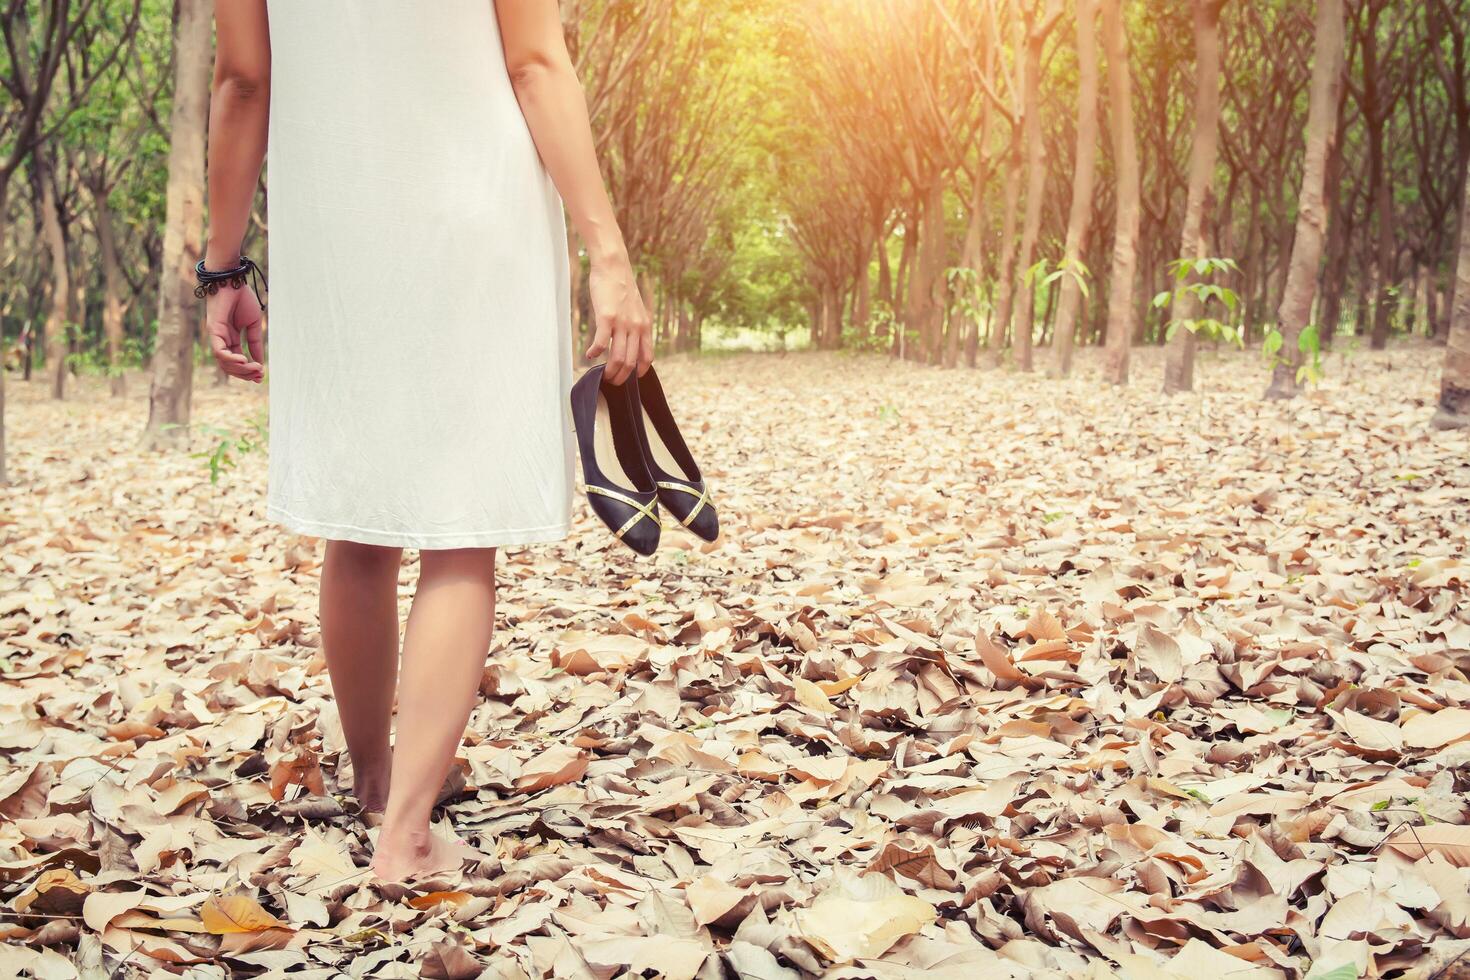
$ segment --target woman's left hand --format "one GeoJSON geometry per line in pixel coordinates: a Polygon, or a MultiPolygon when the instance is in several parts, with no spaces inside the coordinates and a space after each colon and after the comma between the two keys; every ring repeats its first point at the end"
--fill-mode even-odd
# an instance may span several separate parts
{"type": "Polygon", "coordinates": [[[228,375],[257,383],[263,382],[264,368],[262,308],[250,287],[222,284],[216,292],[208,295],[206,302],[207,331],[214,356],[221,369],[228,375]],[[242,340],[248,345],[249,357],[245,352],[242,340]]]}
{"type": "Polygon", "coordinates": [[[627,380],[635,368],[639,375],[646,373],[653,360],[653,343],[650,316],[643,301],[630,263],[623,258],[605,264],[593,263],[589,278],[589,292],[596,331],[594,340],[585,353],[590,359],[608,353],[604,375],[611,384],[620,384],[627,380]]]}

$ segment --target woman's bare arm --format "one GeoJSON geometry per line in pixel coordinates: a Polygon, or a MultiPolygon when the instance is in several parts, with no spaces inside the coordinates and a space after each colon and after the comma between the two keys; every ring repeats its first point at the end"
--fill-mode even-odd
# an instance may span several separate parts
{"type": "Polygon", "coordinates": [[[217,42],[209,118],[209,143],[207,167],[210,216],[206,266],[212,268],[230,264],[238,259],[266,150],[269,109],[270,50],[265,0],[218,0],[215,13],[217,42]]]}
{"type": "Polygon", "coordinates": [[[607,352],[606,376],[613,384],[623,382],[635,367],[641,375],[654,358],[650,319],[639,292],[624,241],[605,188],[595,153],[585,97],[566,48],[556,0],[495,0],[507,67],[520,106],[545,167],[562,198],[578,234],[587,249],[591,265],[589,287],[597,330],[587,354],[591,358],[607,352]]]}
{"type": "MultiPolygon", "coordinates": [[[[215,6],[216,50],[209,118],[207,172],[209,203],[209,229],[204,262],[209,269],[231,268],[237,264],[266,150],[269,112],[270,52],[266,0],[218,0],[215,6]]],[[[263,379],[261,311],[250,288],[224,287],[207,299],[207,321],[215,357],[227,374],[258,382],[263,379]],[[243,352],[241,340],[248,342],[249,357],[243,352]]]]}

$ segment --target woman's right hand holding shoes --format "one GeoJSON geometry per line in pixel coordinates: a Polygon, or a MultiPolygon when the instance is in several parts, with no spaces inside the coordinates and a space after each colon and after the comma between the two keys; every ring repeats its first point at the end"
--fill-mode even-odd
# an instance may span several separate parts
{"type": "Polygon", "coordinates": [[[644,303],[628,256],[624,252],[606,260],[593,260],[589,278],[589,290],[595,325],[595,337],[585,353],[590,360],[607,353],[604,375],[610,384],[623,384],[635,369],[640,376],[646,373],[653,360],[653,341],[650,316],[644,303]]]}

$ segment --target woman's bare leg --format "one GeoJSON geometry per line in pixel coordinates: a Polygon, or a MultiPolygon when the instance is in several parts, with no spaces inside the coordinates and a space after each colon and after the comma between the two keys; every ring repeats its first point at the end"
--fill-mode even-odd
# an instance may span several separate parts
{"type": "Polygon", "coordinates": [[[327,543],[320,592],[320,619],[324,652],[351,759],[354,777],[354,793],[365,810],[381,812],[388,798],[391,761],[389,738],[399,653],[399,622],[397,608],[397,586],[402,550],[334,540],[327,543]]]}
{"type": "Polygon", "coordinates": [[[398,700],[398,712],[390,791],[372,867],[380,877],[395,881],[412,874],[457,867],[459,857],[450,844],[430,833],[430,813],[457,751],[478,692],[493,633],[495,589],[495,549],[423,550],[420,555],[420,578],[405,632],[398,700]]]}

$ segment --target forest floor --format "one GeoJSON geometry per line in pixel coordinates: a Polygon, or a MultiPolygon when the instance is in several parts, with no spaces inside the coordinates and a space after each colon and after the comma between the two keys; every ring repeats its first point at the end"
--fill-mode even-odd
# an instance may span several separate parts
{"type": "MultiPolygon", "coordinates": [[[[1157,352],[1139,352],[1131,388],[1104,387],[1090,358],[1068,382],[995,371],[941,370],[837,353],[672,358],[660,371],[710,483],[725,534],[711,546],[673,529],[650,561],[620,548],[578,500],[572,537],[501,554],[500,626],[444,813],[484,860],[428,893],[367,883],[368,833],[341,793],[350,776],[314,624],[321,546],[264,521],[265,450],[239,452],[213,485],[206,458],[139,451],[147,380],[119,401],[89,380],[64,404],[46,400],[41,383],[8,382],[12,487],[0,489],[0,928],[0,974],[253,976],[607,976],[652,970],[665,977],[926,976],[1328,977],[1470,975],[1470,435],[1429,430],[1443,349],[1410,346],[1328,359],[1324,385],[1291,404],[1260,402],[1267,375],[1259,357],[1204,355],[1201,394],[1164,399],[1157,352]]],[[[249,432],[264,391],[199,385],[195,453],[249,432]]],[[[410,552],[400,582],[405,610],[416,574],[410,552]]]]}

